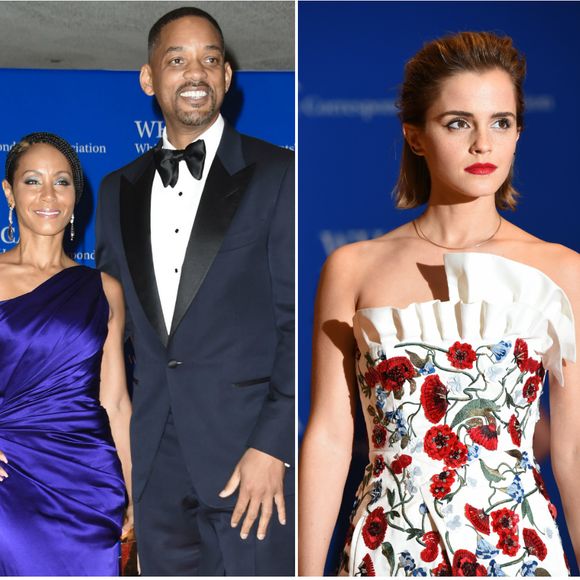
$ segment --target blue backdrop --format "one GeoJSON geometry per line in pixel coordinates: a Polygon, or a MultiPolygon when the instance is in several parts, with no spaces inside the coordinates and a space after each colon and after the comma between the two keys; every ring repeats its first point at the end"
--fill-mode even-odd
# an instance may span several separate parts
{"type": "MultiPolygon", "coordinates": [[[[320,267],[328,254],[343,243],[374,237],[416,217],[423,210],[395,211],[390,195],[398,174],[402,137],[395,104],[405,62],[428,40],[459,30],[488,30],[510,35],[528,59],[528,74],[526,84],[526,128],[518,144],[515,186],[523,194],[516,213],[507,212],[506,218],[539,237],[580,250],[577,216],[580,205],[577,180],[580,109],[578,102],[580,79],[579,2],[300,2],[299,7],[299,259],[299,424],[301,434],[308,416],[313,304],[320,267]]],[[[367,460],[365,444],[355,446],[352,472],[326,570],[332,571],[337,563],[336,555],[344,539],[346,518],[367,460]]],[[[542,468],[554,500],[558,496],[548,464],[542,468]]],[[[573,552],[566,536],[566,552],[576,574],[573,552]]],[[[559,506],[560,530],[567,536],[559,506]]]]}
{"type": "MultiPolygon", "coordinates": [[[[94,216],[99,185],[102,178],[108,173],[126,164],[157,143],[163,127],[162,116],[153,98],[147,96],[141,91],[137,72],[41,70],[4,70],[0,71],[0,110],[3,114],[0,129],[0,164],[2,176],[7,152],[17,139],[32,131],[49,131],[64,137],[76,148],[86,176],[85,194],[75,212],[75,228],[78,237],[72,250],[77,261],[94,267],[94,216]]],[[[294,72],[238,72],[224,102],[223,112],[225,117],[240,131],[284,147],[294,148],[295,114],[294,72]]],[[[7,205],[0,205],[0,252],[12,247],[6,238],[7,220],[7,205]]]]}

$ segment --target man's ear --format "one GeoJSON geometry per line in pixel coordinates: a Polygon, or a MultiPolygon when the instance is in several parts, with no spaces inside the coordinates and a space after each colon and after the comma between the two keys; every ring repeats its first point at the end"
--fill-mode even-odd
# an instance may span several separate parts
{"type": "Polygon", "coordinates": [[[230,87],[233,76],[233,70],[229,62],[226,62],[224,66],[225,82],[225,89],[226,93],[227,93],[230,87]]]}
{"type": "Polygon", "coordinates": [[[144,64],[141,68],[139,80],[140,80],[140,85],[144,93],[150,96],[154,96],[155,94],[153,86],[152,70],[149,64],[144,64]]]}

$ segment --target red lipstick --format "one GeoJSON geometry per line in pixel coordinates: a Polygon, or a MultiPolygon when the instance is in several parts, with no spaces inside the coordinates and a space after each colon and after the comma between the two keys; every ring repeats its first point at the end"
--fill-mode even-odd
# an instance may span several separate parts
{"type": "Polygon", "coordinates": [[[486,175],[490,174],[496,170],[498,167],[490,163],[481,164],[477,163],[465,168],[465,171],[477,175],[486,175]]]}

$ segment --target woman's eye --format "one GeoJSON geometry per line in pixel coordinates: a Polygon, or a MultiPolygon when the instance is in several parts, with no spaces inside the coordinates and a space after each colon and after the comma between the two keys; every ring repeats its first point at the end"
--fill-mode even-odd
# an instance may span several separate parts
{"type": "Polygon", "coordinates": [[[39,184],[39,180],[35,178],[28,178],[23,182],[27,185],[35,185],[39,184]]]}
{"type": "Polygon", "coordinates": [[[506,118],[499,118],[501,119],[497,119],[493,124],[492,127],[502,129],[509,129],[512,125],[510,119],[506,118]]]}
{"type": "Polygon", "coordinates": [[[447,123],[446,127],[449,129],[456,129],[454,130],[460,129],[469,128],[469,125],[465,119],[453,119],[453,120],[448,123],[447,123]]]}
{"type": "Polygon", "coordinates": [[[64,186],[68,186],[70,185],[70,181],[64,178],[63,178],[56,181],[56,185],[64,186]]]}

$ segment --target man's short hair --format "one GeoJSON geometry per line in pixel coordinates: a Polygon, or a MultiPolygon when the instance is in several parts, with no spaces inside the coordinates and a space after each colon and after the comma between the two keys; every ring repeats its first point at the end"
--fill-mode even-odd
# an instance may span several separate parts
{"type": "Polygon", "coordinates": [[[205,19],[215,28],[219,35],[222,46],[222,50],[225,54],[225,43],[223,33],[217,21],[210,14],[203,10],[195,7],[181,7],[167,13],[157,20],[150,30],[148,37],[148,49],[149,59],[151,59],[152,54],[162,30],[168,24],[183,17],[197,17],[205,19]]]}

